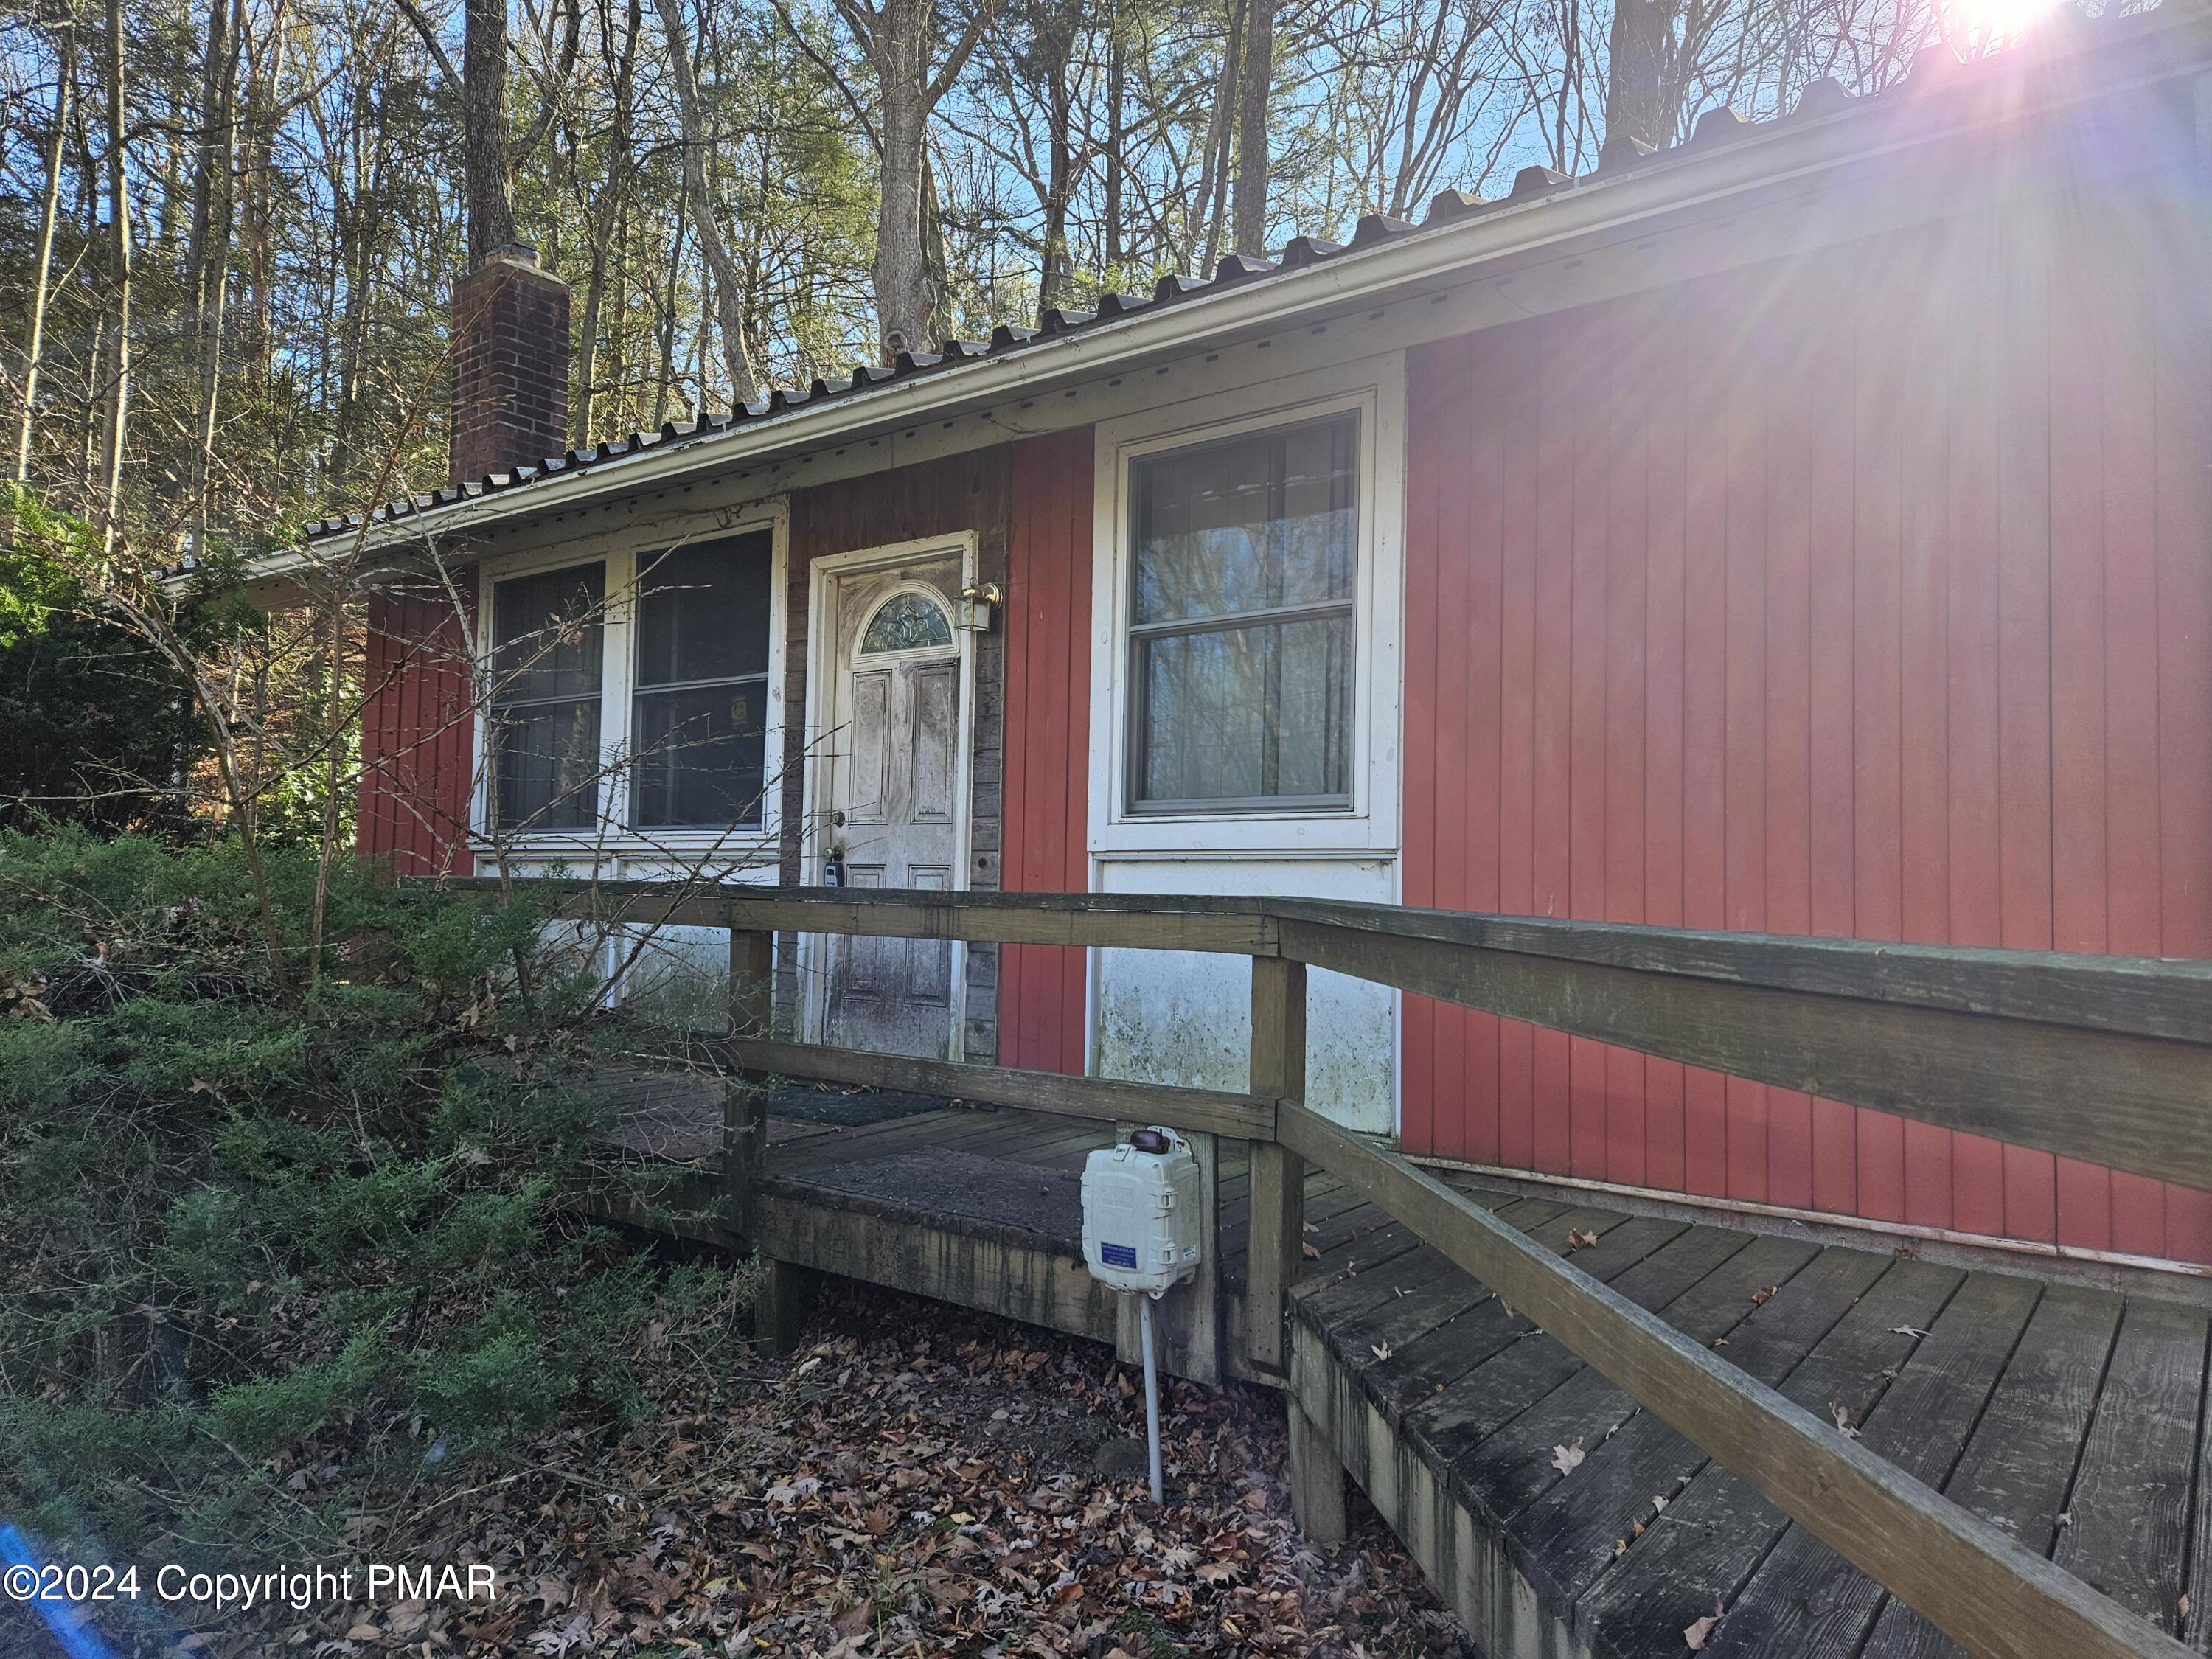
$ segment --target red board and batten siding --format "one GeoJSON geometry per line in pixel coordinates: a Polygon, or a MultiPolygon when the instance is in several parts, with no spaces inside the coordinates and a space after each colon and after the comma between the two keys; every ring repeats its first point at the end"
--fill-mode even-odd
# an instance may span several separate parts
{"type": "Polygon", "coordinates": [[[368,605],[362,741],[363,772],[359,798],[358,848],[364,856],[391,859],[396,874],[409,876],[472,873],[467,836],[472,783],[472,689],[465,635],[443,596],[378,595],[368,605]]]}
{"type": "MultiPolygon", "coordinates": [[[[2212,956],[2212,362],[2201,230],[2149,208],[2079,203],[1969,222],[1445,342],[1410,356],[1406,902],[1415,905],[1701,927],[2192,957],[2212,956]]],[[[1409,999],[1404,1021],[1403,1138],[1411,1151],[1534,1171],[2083,1248],[2212,1262],[2212,1196],[1409,999]]]]}
{"type": "MultiPolygon", "coordinates": [[[[1083,891],[1088,890],[1087,804],[1093,514],[1093,433],[1086,427],[1017,443],[1011,447],[1007,600],[1006,612],[1006,779],[1003,879],[1007,891],[1083,891]]],[[[1002,952],[1000,987],[1000,1065],[1079,1074],[1085,1060],[1085,952],[1060,946],[1006,946],[1002,952]]]]}

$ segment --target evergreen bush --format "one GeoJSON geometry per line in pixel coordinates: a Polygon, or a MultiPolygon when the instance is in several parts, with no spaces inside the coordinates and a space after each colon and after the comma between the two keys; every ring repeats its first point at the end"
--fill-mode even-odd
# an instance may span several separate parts
{"type": "MultiPolygon", "coordinates": [[[[589,1214],[615,1176],[593,1152],[598,1114],[575,1081],[592,1041],[595,988],[539,947],[545,916],[530,904],[394,884],[343,859],[329,871],[322,945],[312,943],[316,872],[311,851],[264,854],[265,913],[246,860],[228,843],[180,848],[66,829],[0,834],[0,1504],[52,1534],[212,1558],[308,1559],[354,1547],[379,1491],[454,1479],[535,1432],[617,1436],[642,1406],[639,1368],[667,1360],[672,1327],[727,1321],[738,1280],[728,1272],[658,1265],[589,1214]]],[[[684,1345],[687,1355],[730,1352],[712,1338],[684,1345]]]]}

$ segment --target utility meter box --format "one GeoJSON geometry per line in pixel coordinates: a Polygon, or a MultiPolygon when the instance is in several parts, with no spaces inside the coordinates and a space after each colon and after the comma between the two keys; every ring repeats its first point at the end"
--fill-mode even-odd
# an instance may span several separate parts
{"type": "Polygon", "coordinates": [[[1186,1141],[1170,1128],[1156,1127],[1135,1131],[1126,1142],[1089,1154],[1081,1182],[1084,1254],[1091,1274],[1118,1291],[1159,1293],[1194,1274],[1200,1260],[1202,1218],[1199,1166],[1186,1141]]]}

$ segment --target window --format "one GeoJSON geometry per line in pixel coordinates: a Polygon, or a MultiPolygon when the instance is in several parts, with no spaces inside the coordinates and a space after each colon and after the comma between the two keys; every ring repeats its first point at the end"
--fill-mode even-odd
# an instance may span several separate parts
{"type": "Polygon", "coordinates": [[[949,646],[952,643],[950,624],[941,606],[924,594],[909,591],[896,593],[880,605],[868,622],[860,648],[863,654],[949,646]]]}
{"type": "Polygon", "coordinates": [[[495,826],[511,833],[590,828],[598,819],[605,567],[595,563],[498,582],[494,589],[494,658],[489,723],[492,764],[491,811],[495,826]]]}
{"type": "Polygon", "coordinates": [[[639,829],[714,828],[760,822],[764,789],[772,533],[759,532],[640,558],[633,713],[631,818],[639,829]]]}
{"type": "Polygon", "coordinates": [[[1136,811],[1342,805],[1350,802],[1352,638],[1358,526],[1359,416],[1352,414],[1152,455],[1133,463],[1131,805],[1136,811]]]}

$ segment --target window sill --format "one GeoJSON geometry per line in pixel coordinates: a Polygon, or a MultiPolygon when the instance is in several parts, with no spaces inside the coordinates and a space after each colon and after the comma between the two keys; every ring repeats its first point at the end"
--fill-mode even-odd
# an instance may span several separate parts
{"type": "Polygon", "coordinates": [[[1344,809],[1339,811],[1153,812],[1121,816],[1093,827],[1089,851],[1101,856],[1163,854],[1209,856],[1395,855],[1397,848],[1389,831],[1364,810],[1344,809]]]}
{"type": "MultiPolygon", "coordinates": [[[[648,860],[704,855],[734,863],[775,864],[781,855],[780,836],[774,827],[742,826],[727,830],[671,832],[661,834],[625,832],[599,836],[572,836],[550,833],[507,838],[504,847],[510,856],[519,860],[648,860]]],[[[496,853],[500,844],[477,833],[469,837],[472,850],[482,858],[496,853]]]]}

